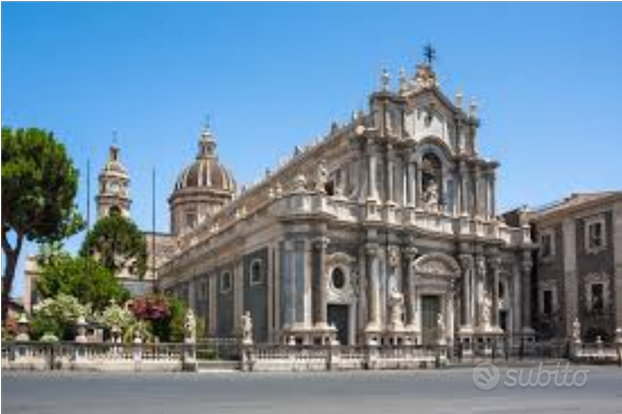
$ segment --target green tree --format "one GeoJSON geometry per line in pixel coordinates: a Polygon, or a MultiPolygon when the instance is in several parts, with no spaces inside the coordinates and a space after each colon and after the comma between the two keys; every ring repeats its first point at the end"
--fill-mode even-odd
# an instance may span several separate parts
{"type": "Polygon", "coordinates": [[[24,241],[47,242],[59,240],[74,234],[82,228],[83,222],[77,211],[74,201],[78,186],[78,172],[71,159],[66,153],[64,145],[57,141],[51,132],[34,128],[13,130],[7,127],[2,127],[2,246],[5,262],[2,279],[2,322],[6,320],[10,295],[12,290],[15,272],[24,241]]]}
{"type": "Polygon", "coordinates": [[[111,300],[121,304],[129,299],[130,294],[119,282],[111,271],[98,262],[88,257],[71,257],[68,253],[62,252],[52,257],[40,262],[41,273],[37,281],[37,289],[43,298],[53,298],[61,294],[79,297],[82,303],[88,304],[96,311],[102,311],[109,305],[111,300]]]}
{"type": "Polygon", "coordinates": [[[85,257],[89,256],[93,257],[116,275],[125,268],[133,275],[141,278],[145,275],[147,266],[147,252],[145,239],[135,223],[117,213],[112,213],[111,215],[100,219],[86,237],[79,253],[85,257]]]}

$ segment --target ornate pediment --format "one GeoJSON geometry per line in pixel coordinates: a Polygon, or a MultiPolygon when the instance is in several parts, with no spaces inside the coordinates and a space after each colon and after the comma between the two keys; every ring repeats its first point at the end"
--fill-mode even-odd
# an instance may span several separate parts
{"type": "Polygon", "coordinates": [[[417,274],[428,275],[454,277],[458,277],[461,269],[455,259],[448,255],[440,253],[432,253],[421,256],[413,263],[414,269],[417,274]]]}

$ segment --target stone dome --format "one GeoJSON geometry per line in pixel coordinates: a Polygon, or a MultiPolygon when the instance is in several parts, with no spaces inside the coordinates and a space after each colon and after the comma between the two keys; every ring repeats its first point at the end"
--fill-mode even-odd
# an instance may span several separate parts
{"type": "Polygon", "coordinates": [[[231,172],[219,163],[216,151],[216,143],[210,130],[206,128],[202,133],[199,142],[199,150],[195,161],[184,169],[180,174],[176,182],[172,193],[169,199],[171,218],[171,233],[179,234],[195,227],[218,212],[227,204],[234,199],[236,191],[236,183],[231,172]]]}
{"type": "Polygon", "coordinates": [[[210,131],[206,130],[202,133],[199,145],[199,151],[195,161],[181,172],[175,184],[174,193],[186,189],[198,190],[202,189],[226,193],[235,193],[236,189],[236,184],[232,174],[229,170],[219,163],[215,150],[216,144],[210,131]]]}

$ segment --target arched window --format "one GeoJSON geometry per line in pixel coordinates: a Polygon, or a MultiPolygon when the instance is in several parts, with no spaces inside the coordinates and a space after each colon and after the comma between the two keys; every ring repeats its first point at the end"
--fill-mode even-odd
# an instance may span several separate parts
{"type": "Polygon", "coordinates": [[[114,205],[109,208],[109,215],[119,215],[121,214],[121,210],[119,206],[115,205],[114,205]]]}
{"type": "Polygon", "coordinates": [[[262,264],[260,260],[256,260],[252,262],[250,272],[250,279],[251,285],[257,285],[262,283],[262,264]]]}
{"type": "Polygon", "coordinates": [[[195,210],[194,209],[190,209],[185,211],[185,227],[190,228],[194,228],[197,223],[197,214],[195,210]]]}
{"type": "Polygon", "coordinates": [[[225,293],[229,292],[232,288],[232,278],[231,273],[227,272],[224,273],[220,275],[220,291],[221,293],[225,293]]]}

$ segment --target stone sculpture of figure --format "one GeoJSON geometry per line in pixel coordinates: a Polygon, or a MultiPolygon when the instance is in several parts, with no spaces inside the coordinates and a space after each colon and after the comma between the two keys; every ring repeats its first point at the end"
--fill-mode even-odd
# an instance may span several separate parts
{"type": "Polygon", "coordinates": [[[424,195],[424,199],[427,209],[435,209],[438,207],[439,199],[438,190],[438,186],[434,178],[432,178],[429,183],[425,191],[424,195]]]}
{"type": "Polygon", "coordinates": [[[492,302],[489,295],[485,295],[484,297],[481,317],[482,315],[482,325],[485,327],[489,327],[491,322],[491,310],[492,302]]]}
{"type": "Polygon", "coordinates": [[[186,314],[184,324],[185,334],[185,338],[186,342],[190,342],[192,343],[196,342],[196,319],[193,310],[189,309],[186,314]]]}
{"type": "Polygon", "coordinates": [[[242,338],[243,344],[253,344],[253,336],[252,338],[253,330],[252,318],[250,312],[251,311],[246,311],[242,316],[242,338]]]}
{"type": "Polygon", "coordinates": [[[576,342],[580,342],[581,340],[581,324],[577,316],[573,322],[573,327],[572,336],[574,341],[576,342]]]}
{"type": "Polygon", "coordinates": [[[319,163],[316,173],[315,182],[315,190],[318,192],[325,192],[327,181],[328,183],[328,172],[325,161],[321,160],[319,163]]]}
{"type": "Polygon", "coordinates": [[[399,326],[403,324],[402,315],[403,317],[404,299],[403,294],[396,289],[393,289],[390,296],[390,300],[391,314],[390,318],[392,326],[399,326]]]}
{"type": "Polygon", "coordinates": [[[439,336],[444,334],[445,328],[445,324],[443,314],[440,312],[438,312],[437,317],[437,328],[439,332],[439,336]]]}

